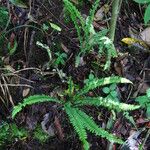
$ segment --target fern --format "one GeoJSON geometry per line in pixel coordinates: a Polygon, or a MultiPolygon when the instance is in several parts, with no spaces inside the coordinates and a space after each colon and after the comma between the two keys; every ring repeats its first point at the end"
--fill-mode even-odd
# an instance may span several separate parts
{"type": "Polygon", "coordinates": [[[82,120],[84,127],[88,128],[86,129],[93,133],[95,133],[95,134],[107,139],[107,140],[115,142],[121,144],[123,143],[123,141],[112,134],[109,133],[103,129],[99,127],[98,126],[93,120],[92,118],[87,115],[87,114],[82,111],[78,109],[76,109],[76,116],[82,120]]]}
{"type": "Polygon", "coordinates": [[[76,96],[77,96],[77,97],[81,95],[85,94],[91,90],[92,90],[100,86],[103,86],[108,84],[119,83],[132,83],[132,82],[125,78],[119,77],[120,76],[117,76],[113,77],[108,77],[100,79],[95,78],[91,81],[88,82],[89,79],[88,79],[85,81],[89,83],[85,85],[83,89],[82,88],[76,96]]]}
{"type": "Polygon", "coordinates": [[[94,28],[92,24],[94,17],[95,12],[97,9],[100,0],[96,0],[94,4],[93,3],[93,7],[90,11],[90,13],[86,20],[87,21],[85,21],[80,13],[74,5],[68,0],[64,0],[64,4],[65,8],[70,14],[70,16],[75,26],[80,43],[80,51],[76,58],[76,63],[75,61],[76,68],[79,64],[80,63],[80,59],[81,55],[82,57],[87,53],[94,49],[94,46],[98,46],[99,50],[99,55],[103,54],[101,53],[103,52],[106,56],[106,63],[104,67],[105,70],[109,68],[111,60],[112,57],[116,57],[117,55],[117,53],[111,40],[108,38],[103,33],[103,29],[101,32],[95,33],[91,32],[91,27],[93,31],[94,29],[94,28]],[[79,21],[80,23],[80,24],[78,23],[79,21]]]}
{"type": "Polygon", "coordinates": [[[87,141],[87,134],[82,122],[82,118],[80,118],[77,116],[76,109],[71,107],[70,108],[70,104],[66,104],[64,108],[70,120],[70,121],[72,124],[75,130],[79,136],[79,137],[83,144],[85,150],[88,150],[89,148],[89,143],[87,141]]]}
{"type": "Polygon", "coordinates": [[[94,106],[102,106],[110,109],[111,110],[113,109],[119,111],[129,111],[138,109],[141,107],[138,105],[131,105],[123,103],[117,102],[113,100],[107,98],[99,97],[86,97],[79,100],[76,100],[75,103],[78,107],[81,106],[87,105],[94,106]]]}
{"type": "Polygon", "coordinates": [[[83,43],[83,38],[81,34],[81,29],[84,29],[85,27],[85,22],[79,11],[77,9],[69,0],[63,0],[64,2],[65,7],[66,9],[70,14],[70,16],[74,24],[77,31],[78,36],[80,43],[81,46],[83,43]],[[80,25],[78,23],[78,18],[81,24],[81,28],[80,25]]]}
{"type": "Polygon", "coordinates": [[[86,85],[85,86],[85,87],[78,92],[75,85],[71,79],[68,82],[68,90],[66,90],[64,98],[65,99],[59,100],[55,98],[44,95],[37,95],[31,96],[25,99],[24,100],[23,102],[18,104],[18,106],[15,106],[12,113],[12,118],[14,118],[18,112],[20,112],[25,106],[43,102],[55,102],[61,104],[67,114],[70,121],[78,135],[80,140],[83,144],[84,150],[88,150],[90,146],[87,140],[87,131],[85,130],[89,130],[90,132],[107,139],[107,140],[112,141],[118,143],[122,143],[122,140],[118,138],[114,135],[109,133],[97,125],[92,118],[82,111],[81,112],[80,108],[85,105],[98,106],[102,106],[107,108],[111,110],[123,111],[127,111],[134,110],[140,108],[140,106],[136,105],[129,105],[124,103],[120,103],[111,99],[112,98],[106,97],[107,98],[99,97],[86,97],[83,95],[89,91],[89,90],[93,90],[95,88],[109,84],[115,83],[132,83],[128,80],[117,76],[113,77],[109,77],[101,79],[96,78],[91,74],[89,77],[89,79],[85,80],[86,85]],[[67,96],[67,100],[66,102],[66,98],[67,96]]]}
{"type": "Polygon", "coordinates": [[[29,97],[24,99],[23,103],[19,103],[19,105],[15,106],[13,109],[12,114],[12,118],[13,118],[24,108],[22,107],[26,107],[26,105],[30,105],[38,103],[47,102],[52,102],[61,103],[61,101],[60,101],[55,98],[49,97],[51,96],[41,95],[33,95],[35,96],[31,96],[29,97]]]}

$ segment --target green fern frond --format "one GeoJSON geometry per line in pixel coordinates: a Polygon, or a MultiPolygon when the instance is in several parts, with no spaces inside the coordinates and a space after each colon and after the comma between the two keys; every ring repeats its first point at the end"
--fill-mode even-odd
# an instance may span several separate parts
{"type": "Polygon", "coordinates": [[[77,111],[78,109],[71,107],[69,103],[67,103],[64,107],[65,110],[68,116],[70,121],[78,135],[80,140],[82,141],[83,145],[85,150],[88,150],[89,148],[89,143],[87,141],[87,134],[84,126],[82,122],[82,118],[79,118],[77,115],[77,111]]]}
{"type": "MultiPolygon", "coordinates": [[[[93,5],[92,10],[91,8],[90,12],[86,25],[84,33],[85,32],[86,41],[87,40],[89,39],[90,30],[94,17],[95,12],[97,9],[99,5],[100,0],[96,0],[94,4],[93,5]]],[[[85,42],[90,43],[88,41],[85,42]]]]}
{"type": "Polygon", "coordinates": [[[98,79],[96,78],[89,82],[88,83],[88,84],[84,86],[84,88],[80,90],[78,94],[75,96],[77,97],[81,95],[85,94],[91,90],[92,90],[100,86],[103,86],[108,84],[119,83],[131,83],[131,84],[133,83],[129,80],[128,79],[117,76],[113,77],[108,77],[100,79],[98,79]]]}
{"type": "Polygon", "coordinates": [[[78,36],[80,43],[81,46],[83,43],[83,38],[81,34],[81,29],[82,31],[85,27],[85,22],[82,16],[81,15],[81,14],[75,6],[68,0],[63,0],[65,8],[70,14],[71,19],[73,22],[77,31],[78,36]],[[78,24],[78,19],[79,19],[81,26],[78,24]]]}
{"type": "Polygon", "coordinates": [[[81,120],[82,120],[83,123],[86,128],[91,132],[96,134],[97,135],[107,139],[107,140],[115,142],[121,144],[123,143],[123,141],[117,137],[112,134],[108,133],[108,132],[101,128],[94,122],[92,118],[87,115],[87,114],[82,111],[78,109],[76,109],[77,113],[76,111],[76,116],[81,120]]]}
{"type": "Polygon", "coordinates": [[[102,30],[102,31],[95,34],[93,36],[90,40],[89,45],[91,46],[87,49],[91,49],[93,46],[98,45],[99,50],[98,54],[101,56],[103,54],[107,55],[106,56],[106,63],[104,67],[104,70],[108,69],[110,67],[111,59],[112,58],[118,57],[117,56],[117,52],[112,41],[107,37],[106,38],[106,34],[107,30],[102,30]]]}
{"type": "Polygon", "coordinates": [[[91,105],[89,106],[102,106],[110,109],[111,110],[113,109],[119,111],[130,111],[135,110],[140,108],[140,106],[138,105],[134,105],[128,104],[117,102],[108,98],[98,97],[86,97],[79,100],[76,100],[75,103],[77,106],[91,105]]]}
{"type": "Polygon", "coordinates": [[[19,112],[24,108],[22,107],[26,107],[26,105],[30,105],[38,103],[47,102],[53,102],[60,103],[62,102],[58,100],[58,99],[50,97],[51,96],[43,95],[33,95],[35,96],[31,96],[29,97],[24,99],[23,103],[19,103],[19,105],[15,106],[13,109],[12,114],[12,118],[14,118],[17,114],[19,112]]]}

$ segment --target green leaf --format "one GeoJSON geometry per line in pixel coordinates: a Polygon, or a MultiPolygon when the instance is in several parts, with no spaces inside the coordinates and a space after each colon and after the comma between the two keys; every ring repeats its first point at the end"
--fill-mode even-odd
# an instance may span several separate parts
{"type": "MultiPolygon", "coordinates": [[[[146,25],[150,20],[150,4],[149,4],[145,11],[144,17],[144,21],[146,25]]],[[[150,1],[149,0],[149,2],[150,2],[150,1]]]]}
{"type": "Polygon", "coordinates": [[[111,91],[116,90],[117,86],[116,84],[111,84],[109,88],[110,88],[111,91]]]}
{"type": "Polygon", "coordinates": [[[94,78],[96,79],[94,79],[90,82],[88,83],[90,84],[85,85],[83,89],[81,89],[79,93],[76,95],[77,97],[86,93],[89,92],[89,91],[94,89],[100,86],[103,86],[108,84],[117,83],[131,83],[131,84],[133,83],[129,80],[128,79],[116,76],[114,77],[108,77],[100,79],[94,78]]]}
{"type": "Polygon", "coordinates": [[[75,101],[75,104],[78,106],[85,106],[83,105],[89,106],[87,105],[92,106],[102,106],[107,108],[111,110],[112,109],[119,111],[129,111],[138,109],[141,107],[138,105],[134,105],[122,103],[115,101],[109,98],[97,97],[83,97],[85,98],[80,98],[80,99],[75,101]]]}
{"type": "Polygon", "coordinates": [[[136,2],[142,4],[149,3],[150,1],[150,0],[133,0],[136,2]]]}
{"type": "Polygon", "coordinates": [[[7,48],[8,46],[9,55],[13,55],[14,54],[16,50],[18,45],[16,40],[14,40],[14,44],[12,48],[10,43],[9,41],[7,48]]]}
{"type": "Polygon", "coordinates": [[[137,97],[135,101],[139,102],[139,103],[142,107],[146,107],[145,106],[149,101],[148,97],[146,96],[140,96],[138,97],[137,97]]]}
{"type": "Polygon", "coordinates": [[[79,118],[78,115],[78,109],[74,108],[70,106],[70,103],[67,103],[64,107],[65,110],[70,120],[70,121],[78,135],[80,140],[82,141],[84,149],[87,150],[89,149],[89,143],[87,141],[87,134],[84,126],[82,122],[82,118],[79,118]]]}
{"type": "Polygon", "coordinates": [[[105,94],[109,94],[110,92],[110,88],[106,87],[105,86],[102,90],[105,94]]]}
{"type": "Polygon", "coordinates": [[[76,115],[76,117],[77,115],[79,119],[82,120],[83,124],[90,132],[95,133],[95,134],[107,139],[107,140],[122,144],[123,142],[122,140],[112,134],[109,133],[103,129],[98,126],[91,117],[90,118],[87,114],[80,110],[77,110],[76,115]]]}
{"type": "Polygon", "coordinates": [[[113,98],[114,96],[114,98],[118,96],[118,95],[117,91],[111,91],[110,93],[113,98]]]}
{"type": "Polygon", "coordinates": [[[31,96],[29,97],[24,99],[23,103],[19,103],[19,105],[15,106],[13,109],[12,114],[12,118],[14,118],[17,114],[19,112],[24,108],[22,107],[26,107],[26,105],[30,105],[38,103],[47,102],[53,102],[60,103],[62,102],[57,99],[46,95],[33,95],[35,96],[31,96]]]}
{"type": "Polygon", "coordinates": [[[146,92],[147,97],[150,98],[150,87],[146,92]]]}
{"type": "Polygon", "coordinates": [[[149,118],[150,120],[150,103],[147,108],[146,113],[147,118],[149,118]]]}
{"type": "Polygon", "coordinates": [[[21,0],[9,0],[12,4],[18,7],[24,8],[28,8],[28,6],[21,0]]]}
{"type": "Polygon", "coordinates": [[[49,23],[52,29],[53,28],[55,30],[56,30],[60,32],[62,29],[57,25],[53,23],[49,22],[49,23]]]}
{"type": "Polygon", "coordinates": [[[12,118],[14,119],[17,113],[19,113],[22,109],[22,104],[20,103],[16,106],[14,106],[12,113],[12,118]]]}

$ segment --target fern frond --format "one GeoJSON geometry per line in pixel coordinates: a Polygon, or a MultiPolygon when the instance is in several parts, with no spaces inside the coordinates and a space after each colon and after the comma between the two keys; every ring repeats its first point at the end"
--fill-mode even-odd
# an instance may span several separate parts
{"type": "Polygon", "coordinates": [[[50,97],[51,96],[43,95],[33,95],[35,96],[31,96],[29,97],[24,99],[23,103],[19,103],[19,105],[15,106],[13,109],[12,114],[12,118],[14,118],[17,114],[19,112],[24,108],[22,107],[26,107],[26,105],[30,105],[43,102],[53,102],[60,103],[62,102],[58,100],[58,99],[50,97]]]}
{"type": "Polygon", "coordinates": [[[87,134],[84,126],[82,122],[82,119],[77,116],[77,111],[78,109],[71,107],[69,103],[67,103],[64,107],[65,110],[68,116],[70,121],[78,135],[80,140],[82,141],[83,145],[85,150],[88,150],[89,148],[89,143],[87,141],[87,134]]]}
{"type": "Polygon", "coordinates": [[[107,37],[106,36],[106,32],[105,30],[100,32],[99,32],[93,35],[93,36],[90,41],[90,48],[89,48],[87,49],[91,49],[91,47],[96,46],[94,45],[98,45],[99,51],[99,55],[102,56],[100,55],[105,54],[107,56],[106,59],[106,63],[104,67],[104,70],[108,69],[110,67],[111,59],[112,58],[118,57],[117,56],[117,52],[112,41],[107,37]],[[105,34],[102,33],[104,32],[105,34]]]}
{"type": "Polygon", "coordinates": [[[100,79],[94,78],[96,79],[94,79],[90,82],[88,82],[88,84],[84,86],[84,88],[80,90],[78,94],[75,96],[77,97],[81,95],[85,94],[91,90],[92,90],[100,86],[103,86],[108,84],[119,83],[131,83],[131,84],[133,83],[129,80],[128,79],[117,76],[113,77],[108,77],[100,79]]]}
{"type": "Polygon", "coordinates": [[[128,104],[117,102],[108,98],[98,97],[86,97],[79,100],[76,100],[75,103],[77,106],[91,105],[89,106],[102,106],[107,108],[111,110],[113,109],[119,111],[130,111],[135,110],[140,108],[140,106],[138,105],[134,105],[128,104]]]}
{"type": "Polygon", "coordinates": [[[107,140],[115,142],[121,144],[123,143],[123,141],[117,137],[112,134],[108,133],[108,132],[101,128],[94,122],[92,118],[87,115],[87,114],[82,111],[78,109],[76,109],[76,116],[81,120],[82,120],[83,123],[86,128],[91,132],[96,134],[97,135],[107,139],[107,140]]]}
{"type": "Polygon", "coordinates": [[[117,57],[117,52],[115,48],[113,42],[107,37],[105,36],[100,39],[103,41],[104,45],[104,50],[106,50],[106,63],[104,67],[104,70],[108,69],[110,66],[111,62],[111,58],[113,58],[117,57]]]}
{"type": "MultiPolygon", "coordinates": [[[[94,4],[91,6],[93,6],[91,10],[90,9],[90,13],[86,24],[85,31],[84,30],[85,34],[87,40],[89,38],[90,28],[92,24],[94,17],[95,12],[97,9],[99,5],[100,0],[96,0],[94,4]]],[[[87,42],[87,41],[86,40],[86,42],[87,42]]]]}
{"type": "Polygon", "coordinates": [[[65,8],[70,14],[71,19],[73,22],[77,31],[78,36],[80,43],[81,46],[83,43],[83,38],[81,34],[81,29],[82,31],[85,27],[85,22],[82,16],[81,15],[81,14],[75,6],[68,0],[63,0],[65,8]],[[78,24],[78,19],[79,19],[81,26],[78,24]]]}

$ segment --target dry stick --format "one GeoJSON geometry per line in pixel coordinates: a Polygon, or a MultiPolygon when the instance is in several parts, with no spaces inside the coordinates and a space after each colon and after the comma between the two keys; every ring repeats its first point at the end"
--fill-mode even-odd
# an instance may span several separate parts
{"type": "Polygon", "coordinates": [[[112,16],[110,24],[110,31],[109,38],[113,41],[114,41],[116,26],[117,20],[120,9],[121,8],[122,0],[113,0],[112,7],[112,16]]]}

